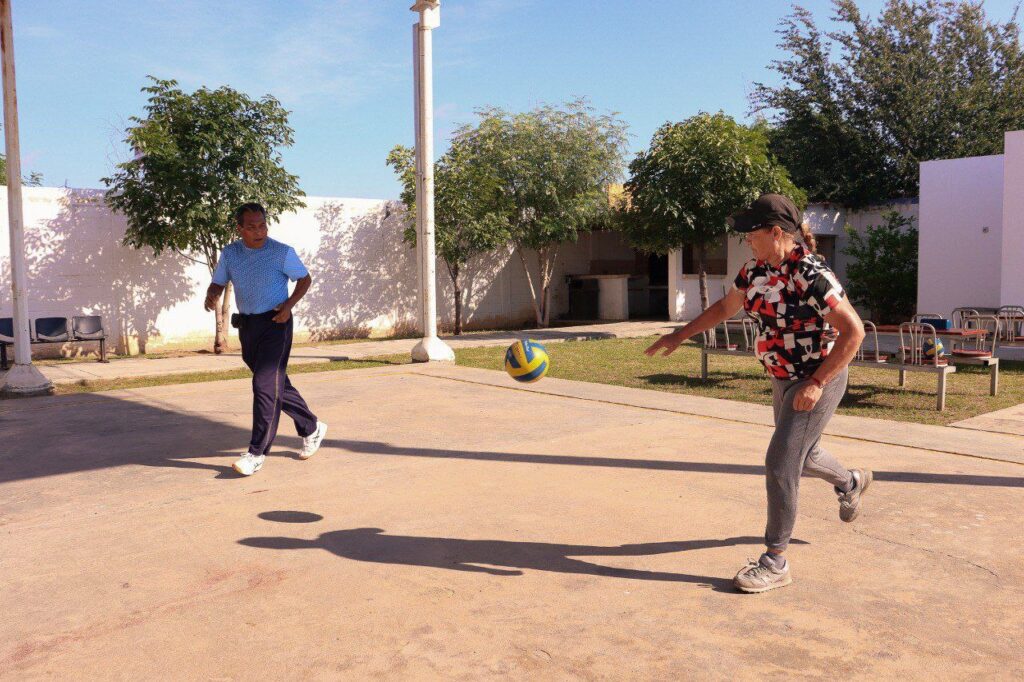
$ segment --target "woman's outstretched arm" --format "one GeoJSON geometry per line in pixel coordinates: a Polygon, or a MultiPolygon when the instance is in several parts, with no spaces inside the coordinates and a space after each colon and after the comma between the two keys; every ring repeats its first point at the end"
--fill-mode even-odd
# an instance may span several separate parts
{"type": "Polygon", "coordinates": [[[733,287],[724,297],[713,304],[692,321],[672,332],[661,337],[644,352],[649,356],[655,356],[660,350],[664,350],[663,355],[669,355],[688,339],[712,328],[731,317],[743,307],[745,293],[733,287]]]}

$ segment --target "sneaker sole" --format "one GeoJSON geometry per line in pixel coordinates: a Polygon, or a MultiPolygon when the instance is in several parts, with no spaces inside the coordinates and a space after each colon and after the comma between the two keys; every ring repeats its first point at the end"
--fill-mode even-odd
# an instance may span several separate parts
{"type": "Polygon", "coordinates": [[[754,588],[749,588],[738,585],[734,583],[734,587],[740,592],[748,594],[757,594],[765,592],[790,585],[793,582],[791,574],[787,573],[786,577],[783,580],[764,587],[754,588]]]}
{"type": "Polygon", "coordinates": [[[303,460],[307,460],[316,454],[322,444],[324,438],[325,438],[328,428],[325,423],[323,427],[323,432],[321,436],[320,443],[317,447],[317,449],[307,455],[305,455],[300,452],[299,455],[299,459],[303,460]]]}
{"type": "MultiPolygon", "coordinates": [[[[861,483],[861,494],[860,492],[861,499],[866,494],[873,480],[873,472],[870,470],[861,470],[864,475],[864,479],[861,483]]],[[[851,517],[847,519],[843,519],[840,517],[842,521],[849,523],[857,519],[860,513],[860,505],[859,503],[851,517]]]]}

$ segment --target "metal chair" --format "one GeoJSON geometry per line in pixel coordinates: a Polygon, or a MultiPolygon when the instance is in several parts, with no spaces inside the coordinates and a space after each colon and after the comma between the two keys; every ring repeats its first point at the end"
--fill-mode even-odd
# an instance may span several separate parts
{"type": "Polygon", "coordinates": [[[102,317],[97,315],[91,315],[89,316],[74,316],[72,319],[72,331],[73,339],[77,341],[87,341],[94,340],[99,341],[100,347],[100,362],[108,362],[106,355],[106,336],[102,321],[102,317]]]}
{"type": "Polygon", "coordinates": [[[975,315],[964,317],[965,329],[979,329],[987,332],[985,336],[975,336],[972,341],[964,341],[962,348],[951,350],[951,362],[956,365],[974,365],[988,367],[990,371],[990,395],[994,396],[998,393],[999,370],[999,358],[995,355],[1000,332],[1001,323],[997,316],[985,315],[975,315]]]}
{"type": "Polygon", "coordinates": [[[7,355],[7,345],[14,345],[14,326],[12,316],[5,318],[0,318],[0,370],[7,370],[9,366],[7,355]]]}
{"type": "Polygon", "coordinates": [[[880,352],[879,347],[877,327],[874,322],[868,321],[863,321],[865,332],[865,338],[862,342],[855,355],[854,362],[863,363],[868,366],[872,363],[878,363],[883,364],[888,361],[888,355],[880,352]],[[865,345],[869,337],[872,341],[872,349],[866,349],[865,345]]]}
{"type": "Polygon", "coordinates": [[[937,348],[938,339],[934,326],[926,323],[904,322],[899,327],[900,343],[898,370],[899,368],[899,386],[906,387],[907,372],[921,372],[937,374],[937,409],[942,412],[945,406],[946,384],[947,375],[956,372],[956,367],[950,364],[947,359],[937,355],[932,359],[925,357],[922,345],[930,337],[934,348],[937,348]]]}
{"type": "Polygon", "coordinates": [[[33,339],[42,342],[59,342],[71,340],[71,326],[67,317],[44,317],[42,318],[36,318],[33,322],[33,339]]]}
{"type": "Polygon", "coordinates": [[[1015,344],[1024,339],[1024,312],[1024,306],[1007,305],[999,308],[997,313],[1000,323],[1002,334],[1001,342],[1008,344],[1015,344]]]}
{"type": "Polygon", "coordinates": [[[953,327],[958,328],[966,328],[964,317],[976,317],[980,315],[980,313],[977,309],[969,307],[958,307],[953,310],[951,316],[953,327]]]}
{"type": "MultiPolygon", "coordinates": [[[[960,329],[967,328],[966,318],[978,317],[981,313],[975,308],[967,307],[957,307],[952,312],[951,317],[952,327],[960,329]]],[[[964,347],[966,342],[962,340],[958,341],[955,340],[950,342],[951,350],[964,347]]]]}

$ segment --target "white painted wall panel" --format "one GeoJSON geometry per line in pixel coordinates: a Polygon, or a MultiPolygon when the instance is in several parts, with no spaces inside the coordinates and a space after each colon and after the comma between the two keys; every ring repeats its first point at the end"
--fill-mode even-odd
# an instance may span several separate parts
{"type": "MultiPolygon", "coordinates": [[[[212,343],[213,315],[203,310],[203,300],[210,276],[206,267],[169,252],[155,258],[149,249],[137,250],[120,245],[126,228],[123,218],[110,212],[103,203],[101,191],[58,188],[25,188],[23,203],[26,233],[29,308],[31,317],[88,314],[101,314],[120,351],[169,347],[205,347],[212,343]]],[[[413,248],[401,241],[403,209],[400,204],[381,200],[307,197],[305,208],[284,215],[270,226],[270,236],[295,247],[313,275],[314,285],[296,310],[296,337],[328,338],[351,335],[384,335],[412,331],[416,325],[417,278],[413,248]]],[[[518,325],[534,318],[532,299],[519,255],[508,249],[472,260],[463,275],[466,328],[518,325]]],[[[589,274],[592,260],[631,262],[634,254],[616,234],[583,235],[578,243],[562,245],[553,282],[553,319],[569,310],[565,274],[589,274]]],[[[11,316],[10,264],[5,188],[0,188],[0,316],[11,316]]],[[[449,329],[454,321],[451,283],[446,266],[439,260],[437,268],[439,320],[449,329]]],[[[527,254],[536,282],[536,257],[527,254]]],[[[39,355],[58,346],[34,348],[39,355]]]]}
{"type": "Polygon", "coordinates": [[[961,159],[929,161],[921,164],[920,225],[918,295],[918,311],[949,316],[954,308],[967,306],[994,307],[999,305],[1000,296],[1003,193],[1003,156],[996,155],[961,159]]]}

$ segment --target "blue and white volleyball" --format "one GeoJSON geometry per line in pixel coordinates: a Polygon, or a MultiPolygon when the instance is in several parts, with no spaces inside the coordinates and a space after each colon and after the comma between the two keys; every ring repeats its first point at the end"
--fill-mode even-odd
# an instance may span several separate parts
{"type": "Polygon", "coordinates": [[[547,352],[543,345],[532,340],[527,339],[517,341],[508,348],[505,355],[505,370],[514,380],[525,383],[532,383],[544,377],[548,370],[550,362],[547,352]]]}
{"type": "Polygon", "coordinates": [[[936,339],[933,343],[933,340],[929,338],[924,341],[922,347],[922,352],[925,358],[929,360],[933,360],[937,357],[943,356],[944,352],[944,347],[941,340],[936,339]]]}

